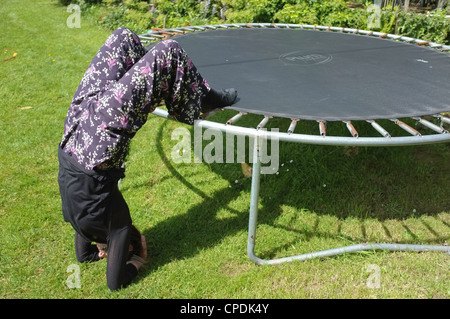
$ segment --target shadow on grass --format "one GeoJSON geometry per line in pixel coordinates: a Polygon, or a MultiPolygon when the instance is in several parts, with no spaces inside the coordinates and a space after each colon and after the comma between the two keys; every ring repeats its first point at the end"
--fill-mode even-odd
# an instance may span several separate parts
{"type": "MultiPolygon", "coordinates": [[[[248,223],[248,213],[231,208],[228,204],[235,199],[239,193],[234,189],[223,189],[211,195],[207,193],[202,189],[194,185],[173,166],[171,160],[164,151],[161,143],[165,122],[161,125],[156,138],[157,151],[166,167],[175,178],[181,183],[204,200],[200,204],[188,209],[185,214],[173,217],[158,224],[150,229],[143,230],[143,233],[152,244],[149,253],[150,253],[151,265],[147,271],[150,271],[166,264],[173,260],[187,258],[193,256],[203,249],[217,244],[224,238],[244,229],[248,223]],[[226,208],[234,217],[220,220],[216,218],[217,212],[222,208],[226,208]]],[[[239,186],[243,189],[249,189],[251,180],[247,179],[244,183],[239,186]]]]}
{"type": "MultiPolygon", "coordinates": [[[[411,235],[401,243],[415,243],[420,240],[429,244],[441,244],[448,239],[448,223],[440,218],[439,214],[450,209],[450,190],[448,186],[448,145],[416,147],[347,149],[343,147],[323,147],[283,143],[280,146],[280,174],[262,175],[261,182],[258,224],[264,224],[299,234],[307,240],[313,237],[348,239],[349,242],[364,242],[368,239],[365,219],[375,219],[380,223],[387,238],[392,238],[392,229],[385,223],[390,220],[401,221],[411,217],[434,216],[441,226],[439,231],[425,221],[420,221],[434,237],[426,240],[421,239],[405,224],[397,225],[411,235]],[[300,211],[304,209],[314,213],[316,220],[309,223],[314,225],[307,229],[297,226],[281,225],[275,221],[282,215],[284,206],[288,206],[300,211]],[[344,235],[340,230],[343,221],[348,218],[352,218],[360,221],[360,232],[356,238],[344,235]],[[337,219],[336,233],[321,231],[319,225],[321,216],[331,216],[337,219]]],[[[146,271],[149,272],[174,260],[189,258],[196,255],[199,251],[216,245],[226,237],[248,229],[248,207],[243,211],[237,211],[228,205],[240,195],[242,190],[250,192],[251,178],[241,178],[238,188],[226,188],[211,194],[207,192],[208,186],[200,188],[194,185],[173,166],[171,161],[161,144],[165,122],[160,127],[157,138],[157,150],[166,167],[175,178],[203,199],[201,203],[188,209],[185,214],[170,218],[143,232],[152,244],[150,251],[151,264],[146,271]],[[234,216],[220,220],[215,216],[222,209],[226,209],[234,216]]],[[[211,164],[212,171],[227,180],[233,181],[240,168],[239,164],[211,164]]],[[[280,246],[261,253],[261,258],[269,258],[278,252],[290,246],[292,242],[282,242],[280,246]]],[[[245,254],[246,242],[242,242],[242,247],[245,254]]]]}

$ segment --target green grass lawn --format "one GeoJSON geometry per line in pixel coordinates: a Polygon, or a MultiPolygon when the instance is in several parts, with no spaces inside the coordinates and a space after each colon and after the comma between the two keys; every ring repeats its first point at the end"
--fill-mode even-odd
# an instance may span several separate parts
{"type": "MultiPolygon", "coordinates": [[[[57,180],[57,146],[61,138],[64,119],[73,94],[89,62],[111,31],[100,28],[82,16],[81,28],[68,28],[65,21],[70,14],[57,1],[45,0],[27,1],[0,0],[0,49],[6,48],[18,53],[14,59],[0,63],[0,298],[450,298],[449,256],[442,253],[413,253],[367,252],[273,266],[256,266],[246,256],[250,179],[242,174],[240,164],[176,164],[171,159],[171,150],[178,141],[170,139],[175,128],[187,126],[152,115],[133,141],[127,164],[127,175],[120,185],[130,207],[134,223],[146,236],[149,248],[149,262],[133,284],[125,289],[112,293],[107,288],[105,275],[106,263],[77,264],[73,246],[73,230],[62,218],[57,180]],[[80,267],[81,287],[70,289],[65,282],[71,274],[67,269],[73,263],[80,267]],[[368,284],[374,267],[380,271],[380,287],[372,288],[368,284]]],[[[280,174],[263,176],[261,182],[259,222],[256,253],[263,258],[280,257],[365,242],[389,242],[443,245],[450,237],[450,144],[411,147],[354,149],[281,143],[280,148],[280,174]]],[[[227,111],[216,118],[228,116],[227,111]]]]}

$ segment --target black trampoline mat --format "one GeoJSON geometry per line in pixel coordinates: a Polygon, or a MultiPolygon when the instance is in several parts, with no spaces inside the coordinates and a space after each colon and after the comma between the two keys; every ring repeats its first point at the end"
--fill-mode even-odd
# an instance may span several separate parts
{"type": "Polygon", "coordinates": [[[215,89],[234,87],[239,91],[239,101],[230,108],[238,111],[289,118],[334,121],[388,119],[436,114],[450,110],[450,55],[428,47],[370,36],[334,32],[307,30],[246,28],[199,32],[175,37],[188,54],[208,83],[215,89]]]}

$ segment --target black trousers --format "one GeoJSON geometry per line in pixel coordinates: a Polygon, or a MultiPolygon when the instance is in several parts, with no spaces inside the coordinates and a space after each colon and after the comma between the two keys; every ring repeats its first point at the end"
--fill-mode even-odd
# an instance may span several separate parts
{"type": "Polygon", "coordinates": [[[75,231],[75,245],[76,255],[79,262],[98,261],[98,250],[92,242],[108,244],[107,271],[107,283],[110,290],[115,290],[127,286],[137,274],[136,268],[132,265],[127,263],[129,256],[130,236],[135,229],[132,225],[132,221],[129,211],[128,206],[118,188],[118,180],[124,176],[123,170],[91,171],[84,168],[59,148],[58,150],[59,166],[58,180],[62,204],[62,209],[64,220],[72,225],[75,231]]]}

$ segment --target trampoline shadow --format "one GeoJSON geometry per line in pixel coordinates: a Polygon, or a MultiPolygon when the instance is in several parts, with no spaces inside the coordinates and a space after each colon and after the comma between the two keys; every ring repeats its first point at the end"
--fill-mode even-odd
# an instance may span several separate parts
{"type": "MultiPolygon", "coordinates": [[[[401,228],[409,234],[409,239],[403,239],[401,243],[414,243],[418,240],[432,244],[440,244],[448,239],[448,222],[439,215],[443,212],[450,210],[450,189],[441,186],[446,174],[434,183],[424,183],[423,179],[433,179],[433,170],[422,176],[422,182],[418,182],[418,173],[404,174],[403,178],[390,185],[396,178],[393,169],[407,172],[408,168],[392,167],[399,164],[394,158],[401,152],[405,152],[404,158],[420,151],[408,147],[387,152],[380,148],[372,148],[362,149],[357,156],[343,148],[313,146],[284,143],[280,148],[280,163],[279,174],[263,175],[261,179],[259,220],[258,224],[297,234],[304,240],[308,241],[315,237],[335,239],[346,239],[350,242],[365,242],[370,239],[369,230],[365,220],[376,220],[388,241],[401,228]],[[432,235],[430,239],[417,238],[414,231],[406,224],[391,226],[390,221],[398,223],[411,217],[419,217],[423,215],[432,216],[440,226],[438,230],[426,220],[419,221],[432,235]],[[278,222],[279,218],[285,213],[285,207],[291,207],[293,211],[307,210],[312,213],[308,228],[278,222]],[[360,229],[357,234],[347,235],[341,231],[342,224],[349,218],[359,221],[360,229]],[[324,218],[332,218],[337,222],[332,231],[322,230],[320,224],[324,218]],[[401,188],[414,186],[414,193],[410,197],[401,188]],[[401,204],[394,205],[397,198],[401,198],[401,204]],[[385,164],[378,165],[381,158],[385,164]],[[337,162],[347,164],[338,166],[337,162]],[[291,163],[292,158],[297,159],[291,163]]],[[[242,176],[241,167],[239,163],[230,164],[210,163],[212,172],[229,181],[233,187],[225,188],[213,193],[208,192],[208,186],[196,186],[174,166],[169,154],[165,152],[161,144],[165,121],[158,130],[156,149],[165,166],[174,178],[203,199],[200,203],[187,209],[184,214],[171,217],[143,231],[149,243],[149,257],[151,261],[145,271],[150,272],[172,261],[193,257],[201,251],[219,244],[224,238],[247,230],[249,218],[248,207],[238,210],[229,205],[246,191],[250,200],[251,178],[242,176]],[[219,210],[226,210],[228,214],[227,218],[217,218],[219,210]],[[233,182],[238,174],[241,174],[238,185],[233,182]]],[[[261,251],[262,257],[271,257],[290,246],[293,242],[280,242],[280,245],[261,251]]],[[[246,252],[246,239],[242,243],[242,254],[246,252]]]]}
{"type": "Polygon", "coordinates": [[[238,189],[223,189],[211,194],[191,183],[188,178],[178,171],[170,158],[170,154],[166,154],[161,144],[163,131],[167,121],[160,126],[156,139],[156,149],[163,163],[170,173],[177,181],[202,198],[202,202],[188,209],[184,214],[171,217],[149,229],[141,230],[147,239],[149,246],[149,257],[151,261],[145,271],[150,272],[174,260],[180,260],[194,256],[201,250],[215,245],[228,236],[245,229],[248,222],[248,210],[240,211],[233,208],[229,205],[239,195],[240,189],[250,189],[250,179],[245,180],[238,189]],[[220,209],[225,209],[233,216],[222,219],[217,218],[217,214],[220,209]]]}

